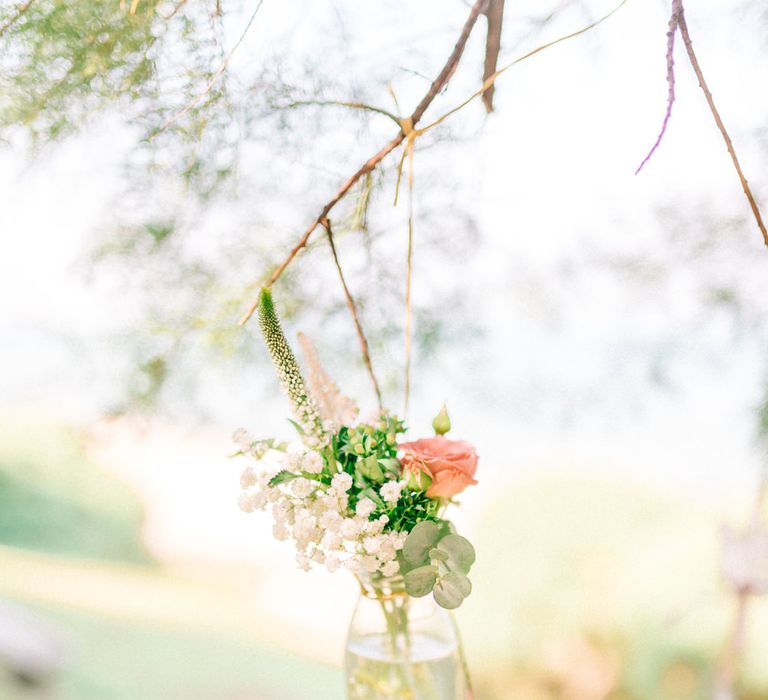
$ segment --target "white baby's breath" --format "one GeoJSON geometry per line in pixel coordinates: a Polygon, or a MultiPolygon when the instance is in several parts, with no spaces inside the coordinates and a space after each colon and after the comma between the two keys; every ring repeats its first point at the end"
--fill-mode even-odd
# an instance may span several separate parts
{"type": "Polygon", "coordinates": [[[318,474],[322,473],[324,466],[324,461],[321,455],[314,451],[309,451],[302,457],[302,467],[303,471],[313,474],[318,474]]]}
{"type": "Polygon", "coordinates": [[[370,498],[364,498],[359,500],[356,506],[355,511],[358,516],[366,517],[372,513],[376,509],[376,505],[370,498]]]}
{"type": "MultiPolygon", "coordinates": [[[[385,530],[390,522],[386,513],[370,520],[377,507],[373,499],[361,497],[353,510],[349,505],[353,479],[349,472],[334,473],[330,485],[324,476],[325,460],[319,452],[307,448],[305,444],[284,452],[272,449],[269,464],[275,469],[257,471],[249,466],[241,475],[240,507],[244,512],[271,509],[274,522],[272,532],[277,540],[292,540],[295,546],[297,564],[303,571],[320,564],[332,573],[343,566],[358,574],[373,574],[394,575],[399,569],[396,556],[404,541],[405,534],[385,530]]],[[[402,482],[388,481],[379,490],[386,504],[396,504],[403,488],[402,482]]],[[[243,444],[252,439],[243,433],[238,435],[243,444]]]]}
{"type": "Polygon", "coordinates": [[[247,489],[257,484],[258,480],[257,474],[253,468],[249,466],[242,473],[240,479],[240,484],[242,489],[247,489]]]}
{"type": "Polygon", "coordinates": [[[404,483],[392,480],[383,484],[380,489],[380,495],[384,501],[392,504],[396,504],[400,497],[402,490],[405,485],[404,483]]]}

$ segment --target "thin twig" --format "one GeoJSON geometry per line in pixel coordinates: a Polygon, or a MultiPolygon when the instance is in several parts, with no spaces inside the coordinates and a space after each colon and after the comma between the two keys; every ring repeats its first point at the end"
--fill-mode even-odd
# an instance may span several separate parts
{"type": "MultiPolygon", "coordinates": [[[[264,286],[272,286],[295,257],[307,245],[311,235],[327,216],[333,208],[345,195],[359,179],[373,170],[379,162],[403,141],[405,137],[400,133],[365,163],[351,176],[344,182],[331,200],[325,204],[319,216],[310,225],[282,263],[272,274],[264,286]]],[[[238,325],[245,325],[258,307],[258,300],[256,300],[239,320],[238,325]]]]}
{"type": "Polygon", "coordinates": [[[169,15],[162,17],[166,20],[171,20],[186,4],[189,0],[179,0],[179,1],[169,15]]]}
{"type": "MultiPolygon", "coordinates": [[[[487,0],[476,0],[463,27],[460,35],[445,65],[409,118],[401,121],[400,132],[376,153],[372,156],[352,175],[343,183],[336,193],[323,207],[317,218],[312,222],[285,259],[272,274],[265,286],[272,286],[299,252],[306,246],[312,234],[336,205],[359,179],[374,170],[379,163],[405,140],[407,128],[417,123],[441,89],[447,85],[463,53],[468,39],[487,0]]],[[[255,301],[237,323],[244,326],[258,307],[258,301],[255,301]]]]}
{"type": "Polygon", "coordinates": [[[467,42],[480,14],[484,10],[487,0],[476,0],[471,9],[461,33],[446,63],[438,76],[432,83],[429,89],[415,109],[411,116],[411,120],[414,125],[419,121],[439,92],[447,85],[457,66],[464,51],[467,42]]]}
{"type": "Polygon", "coordinates": [[[410,400],[411,382],[412,347],[412,280],[413,258],[414,222],[413,161],[414,142],[411,138],[406,148],[409,155],[409,175],[408,179],[409,191],[408,214],[408,227],[406,275],[405,310],[405,367],[404,390],[404,415],[406,419],[410,400]]]}
{"type": "Polygon", "coordinates": [[[722,135],[740,181],[742,188],[751,208],[753,215],[762,234],[764,243],[768,246],[768,232],[764,223],[758,206],[741,167],[732,142],[713,100],[713,96],[709,89],[695,53],[682,6],[682,0],[680,0],[679,28],[693,69],[697,77],[714,119],[722,135]]]}
{"type": "Polygon", "coordinates": [[[344,275],[338,256],[333,236],[331,224],[330,220],[326,218],[321,223],[326,231],[335,264],[344,292],[347,304],[353,319],[356,330],[360,343],[361,351],[365,365],[374,388],[380,411],[384,408],[379,384],[375,375],[371,361],[368,342],[364,333],[355,301],[346,282],[344,275]]]}
{"type": "Polygon", "coordinates": [[[682,4],[681,0],[672,0],[672,10],[668,25],[666,62],[667,70],[668,93],[666,110],[661,129],[654,144],[636,170],[635,175],[639,174],[643,167],[650,159],[660,144],[666,131],[672,112],[675,96],[674,48],[675,39],[679,25],[679,19],[682,12],[682,4]]]}
{"type": "Polygon", "coordinates": [[[493,84],[498,77],[515,65],[553,46],[581,35],[596,27],[611,17],[630,0],[621,0],[621,2],[608,13],[600,18],[580,29],[539,46],[517,58],[504,66],[486,79],[479,89],[462,102],[431,123],[420,129],[421,133],[428,131],[444,121],[465,107],[476,98],[481,95],[493,84]]]}
{"type": "Polygon", "coordinates": [[[185,107],[167,120],[153,136],[157,136],[179,120],[200,104],[210,92],[223,73],[224,73],[233,55],[245,38],[251,27],[264,1],[265,0],[259,0],[242,33],[227,55],[219,68],[211,78],[202,92],[191,102],[185,107]]]}
{"type": "Polygon", "coordinates": [[[360,102],[354,101],[320,100],[297,100],[287,104],[278,106],[279,109],[291,109],[303,106],[318,106],[322,107],[329,106],[335,106],[377,113],[387,117],[400,126],[401,120],[398,116],[382,108],[360,102]]]}
{"type": "Polygon", "coordinates": [[[0,28],[0,37],[24,15],[35,0],[27,0],[24,4],[19,5],[14,15],[5,22],[0,28]]]}
{"type": "Polygon", "coordinates": [[[585,33],[605,21],[621,8],[629,0],[622,0],[611,12],[581,29],[546,43],[530,51],[514,60],[495,72],[484,81],[481,87],[462,102],[422,128],[417,129],[406,123],[404,125],[407,141],[404,151],[399,162],[396,182],[394,203],[397,204],[403,166],[408,150],[415,139],[437,126],[461,110],[473,101],[477,97],[485,94],[489,87],[493,86],[498,77],[513,66],[552,46],[585,33]]]}

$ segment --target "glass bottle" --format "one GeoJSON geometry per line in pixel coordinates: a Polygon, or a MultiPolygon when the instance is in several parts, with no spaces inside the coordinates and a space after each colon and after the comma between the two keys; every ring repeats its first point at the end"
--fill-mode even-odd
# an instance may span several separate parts
{"type": "Polygon", "coordinates": [[[402,577],[359,577],[361,591],[349,628],[346,649],[347,700],[464,700],[467,696],[467,684],[462,651],[456,627],[449,612],[437,606],[431,595],[421,598],[412,598],[405,591],[402,577]]]}

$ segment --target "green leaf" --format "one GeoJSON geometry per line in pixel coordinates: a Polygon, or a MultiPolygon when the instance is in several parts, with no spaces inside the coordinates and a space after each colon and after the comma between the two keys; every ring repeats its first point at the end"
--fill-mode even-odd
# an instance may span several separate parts
{"type": "Polygon", "coordinates": [[[428,559],[427,555],[436,543],[440,533],[439,527],[433,521],[420,521],[410,532],[405,541],[403,549],[403,555],[407,563],[416,566],[424,565],[428,559]]]}
{"type": "Polygon", "coordinates": [[[306,434],[303,428],[295,421],[289,418],[288,417],[288,422],[292,425],[301,436],[303,436],[306,434]]]}
{"type": "Polygon", "coordinates": [[[429,551],[429,558],[434,561],[434,560],[441,561],[446,561],[449,559],[449,555],[445,552],[439,549],[434,548],[429,551]]]}
{"type": "Polygon", "coordinates": [[[361,498],[366,497],[373,501],[379,508],[386,508],[386,504],[380,496],[374,489],[369,487],[362,491],[359,496],[361,498]]]}
{"type": "Polygon", "coordinates": [[[276,474],[272,477],[268,483],[268,487],[274,487],[292,480],[300,477],[301,475],[290,472],[286,470],[282,470],[276,474]]]}
{"type": "Polygon", "coordinates": [[[465,598],[471,591],[471,584],[467,578],[459,574],[449,572],[438,581],[434,587],[433,593],[436,602],[442,607],[446,609],[454,609],[459,607],[465,598]]]}
{"type": "Polygon", "coordinates": [[[427,565],[416,568],[408,572],[404,576],[404,582],[407,593],[411,596],[416,598],[425,596],[433,590],[437,577],[437,572],[434,566],[427,565]]]}
{"type": "Polygon", "coordinates": [[[468,540],[460,535],[452,534],[448,534],[440,540],[438,547],[448,554],[447,565],[452,571],[456,571],[464,574],[468,573],[476,557],[474,548],[468,540]]]}
{"type": "Polygon", "coordinates": [[[363,459],[358,459],[356,466],[359,471],[367,478],[372,481],[379,483],[384,482],[384,474],[375,455],[371,455],[363,459]]]}
{"type": "Polygon", "coordinates": [[[447,582],[459,590],[465,598],[470,595],[472,588],[472,584],[469,578],[456,572],[449,572],[441,577],[443,582],[447,582]]]}
{"type": "Polygon", "coordinates": [[[398,459],[392,458],[378,458],[378,464],[382,466],[386,471],[399,475],[400,471],[400,463],[398,459]]]}

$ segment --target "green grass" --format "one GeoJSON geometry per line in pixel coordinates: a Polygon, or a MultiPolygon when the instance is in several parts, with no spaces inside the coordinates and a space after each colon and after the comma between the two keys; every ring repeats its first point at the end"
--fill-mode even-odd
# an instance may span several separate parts
{"type": "Polygon", "coordinates": [[[84,452],[81,439],[74,431],[54,426],[16,427],[0,430],[0,543],[44,552],[122,561],[149,562],[150,557],[142,545],[139,532],[143,514],[139,501],[129,489],[91,463],[84,452]]]}
{"type": "Polygon", "coordinates": [[[9,700],[35,700],[52,697],[58,700],[259,700],[339,700],[344,696],[341,672],[328,666],[238,640],[222,634],[178,630],[150,624],[120,623],[94,615],[37,606],[47,619],[63,632],[68,642],[69,663],[47,691],[25,690],[0,674],[0,697],[9,700]]]}

